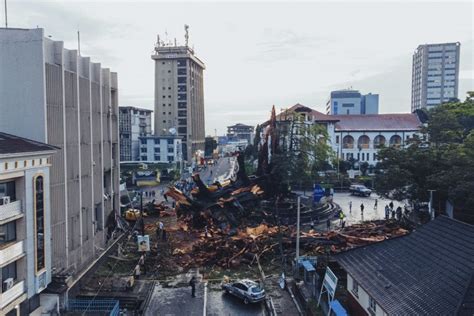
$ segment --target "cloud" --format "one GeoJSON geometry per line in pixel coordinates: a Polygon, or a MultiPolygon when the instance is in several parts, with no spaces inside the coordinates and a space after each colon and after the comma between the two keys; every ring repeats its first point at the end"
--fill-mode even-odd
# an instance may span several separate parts
{"type": "Polygon", "coordinates": [[[247,58],[247,60],[257,62],[268,62],[279,61],[292,58],[307,59],[312,57],[311,54],[308,54],[308,50],[316,48],[327,44],[331,41],[327,38],[320,37],[298,33],[290,29],[285,29],[265,28],[256,45],[258,50],[257,54],[247,58]]]}

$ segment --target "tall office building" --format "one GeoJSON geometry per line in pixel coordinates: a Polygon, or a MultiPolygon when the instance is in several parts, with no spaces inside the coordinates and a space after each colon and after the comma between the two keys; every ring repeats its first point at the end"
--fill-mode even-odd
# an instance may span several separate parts
{"type": "Polygon", "coordinates": [[[119,109],[119,124],[120,146],[120,161],[136,161],[140,160],[140,142],[139,137],[144,136],[151,136],[151,122],[152,110],[127,106],[121,106],[119,109]]]}
{"type": "Polygon", "coordinates": [[[411,107],[412,111],[423,108],[432,108],[442,103],[447,102],[458,97],[458,83],[459,71],[460,49],[460,42],[454,43],[419,45],[413,56],[412,75],[412,84],[411,107]]]}
{"type": "Polygon", "coordinates": [[[107,245],[107,228],[115,224],[115,211],[119,211],[119,182],[118,103],[117,74],[85,57],[80,56],[76,50],[65,49],[63,42],[45,38],[43,29],[9,29],[0,29],[0,126],[2,131],[49,144],[60,148],[51,158],[50,187],[51,211],[51,239],[53,283],[58,282],[64,286],[54,287],[63,292],[76,283],[82,272],[86,271],[103,252],[107,245]]]}
{"type": "Polygon", "coordinates": [[[343,90],[331,91],[330,98],[326,105],[326,115],[353,115],[374,114],[378,114],[379,110],[379,95],[370,93],[363,96],[358,90],[343,90]]]}
{"type": "Polygon", "coordinates": [[[188,46],[188,36],[186,30],[186,44],[182,46],[173,45],[169,43],[165,44],[159,38],[155,48],[155,53],[151,57],[155,62],[155,127],[154,132],[156,136],[174,134],[169,131],[174,129],[181,138],[183,148],[182,153],[185,160],[190,161],[198,149],[204,152],[205,136],[204,105],[203,77],[204,63],[195,56],[193,49],[188,46]]]}

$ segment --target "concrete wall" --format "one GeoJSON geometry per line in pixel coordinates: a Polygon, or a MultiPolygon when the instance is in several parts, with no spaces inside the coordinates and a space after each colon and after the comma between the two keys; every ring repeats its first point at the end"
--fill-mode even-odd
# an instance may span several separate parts
{"type": "Polygon", "coordinates": [[[375,131],[365,132],[361,131],[351,132],[341,132],[327,129],[331,139],[331,143],[336,154],[344,160],[348,160],[351,154],[356,161],[359,158],[361,162],[367,162],[371,165],[375,165],[378,161],[376,155],[379,149],[375,147],[374,140],[379,135],[384,136],[386,141],[385,146],[389,146],[389,143],[392,136],[397,135],[402,139],[402,146],[406,146],[407,137],[412,138],[419,131],[375,131]],[[358,143],[358,139],[365,134],[370,140],[368,148],[362,148],[359,152],[358,143]],[[354,138],[354,144],[353,148],[343,148],[343,138],[348,135],[354,138]]]}
{"type": "Polygon", "coordinates": [[[0,63],[5,64],[10,71],[0,71],[0,82],[6,83],[0,87],[0,125],[4,131],[23,136],[47,142],[61,148],[51,159],[52,165],[50,172],[51,206],[52,262],[56,273],[76,274],[89,265],[97,255],[97,249],[105,247],[105,225],[107,216],[118,207],[119,180],[118,105],[117,74],[101,68],[99,63],[91,63],[89,58],[78,56],[76,51],[64,49],[62,42],[44,39],[42,30],[30,30],[0,29],[0,36],[0,63]],[[104,200],[104,193],[110,194],[108,198],[104,200]],[[15,68],[8,68],[10,63],[15,68]]]}
{"type": "Polygon", "coordinates": [[[347,290],[349,294],[360,306],[362,308],[366,311],[368,315],[385,316],[389,315],[388,314],[384,312],[380,305],[376,304],[376,308],[375,313],[371,312],[369,312],[369,295],[359,284],[357,294],[352,290],[354,281],[351,275],[347,274],[347,290]]]}
{"type": "Polygon", "coordinates": [[[29,30],[19,29],[0,29],[0,125],[1,131],[24,137],[28,137],[38,141],[47,141],[46,127],[45,82],[43,57],[43,42],[44,34],[42,29],[33,29],[29,30]]]}

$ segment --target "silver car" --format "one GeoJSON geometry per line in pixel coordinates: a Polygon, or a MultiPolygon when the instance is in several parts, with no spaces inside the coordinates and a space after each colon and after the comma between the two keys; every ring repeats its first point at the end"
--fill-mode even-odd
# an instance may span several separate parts
{"type": "Polygon", "coordinates": [[[264,289],[259,286],[261,285],[251,280],[245,279],[234,282],[231,282],[222,284],[222,288],[225,292],[233,295],[237,297],[242,299],[245,304],[259,302],[265,300],[266,295],[264,289]]]}

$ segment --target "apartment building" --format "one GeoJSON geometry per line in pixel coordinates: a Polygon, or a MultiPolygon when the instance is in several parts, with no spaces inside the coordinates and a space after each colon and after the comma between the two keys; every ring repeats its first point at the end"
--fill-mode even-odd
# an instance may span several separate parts
{"type": "Polygon", "coordinates": [[[59,148],[42,143],[0,132],[0,276],[1,280],[0,315],[27,315],[40,309],[40,294],[51,281],[51,211],[49,182],[50,184],[50,166],[51,158],[59,148]]]}
{"type": "Polygon", "coordinates": [[[460,54],[460,42],[453,43],[433,44],[419,45],[413,55],[411,109],[413,111],[423,108],[430,109],[442,103],[458,98],[459,76],[460,54]]]}
{"type": "Polygon", "coordinates": [[[128,106],[121,106],[119,109],[119,124],[120,146],[120,161],[136,161],[140,160],[140,144],[139,137],[144,136],[150,136],[152,132],[151,125],[152,110],[128,106]]]}
{"type": "Polygon", "coordinates": [[[379,95],[370,93],[363,95],[358,90],[345,90],[331,91],[330,98],[326,105],[326,114],[331,115],[355,115],[374,114],[378,114],[379,110],[379,95]]]}
{"type": "Polygon", "coordinates": [[[51,207],[51,245],[53,281],[61,284],[54,289],[66,290],[77,282],[78,278],[106,248],[108,239],[106,223],[113,226],[116,212],[119,208],[119,178],[118,101],[117,74],[73,50],[65,49],[63,42],[47,38],[43,29],[26,29],[2,28],[0,33],[0,126],[3,131],[61,148],[51,158],[51,168],[49,180],[51,207]]]}
{"type": "Polygon", "coordinates": [[[205,139],[204,100],[203,77],[204,64],[195,54],[193,49],[188,46],[186,38],[186,45],[181,46],[166,44],[159,40],[155,47],[155,52],[151,57],[155,62],[155,116],[154,129],[155,135],[167,135],[171,129],[175,129],[182,140],[182,152],[185,160],[190,161],[197,150],[204,151],[205,139]]]}
{"type": "Polygon", "coordinates": [[[171,135],[165,136],[147,136],[139,137],[140,147],[140,160],[143,161],[153,162],[172,163],[179,163],[183,160],[182,153],[181,139],[179,136],[171,135]]]}

